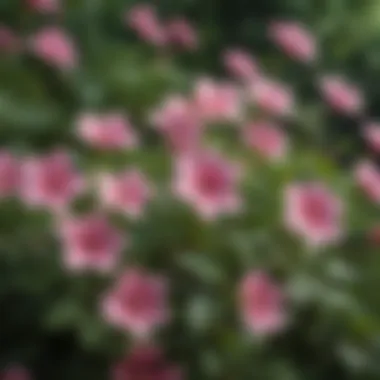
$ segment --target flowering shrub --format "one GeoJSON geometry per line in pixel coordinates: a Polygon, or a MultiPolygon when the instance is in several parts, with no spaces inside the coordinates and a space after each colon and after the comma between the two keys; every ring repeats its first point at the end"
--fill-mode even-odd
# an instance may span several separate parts
{"type": "MultiPolygon", "coordinates": [[[[33,301],[39,300],[38,331],[74,334],[81,349],[93,355],[85,371],[74,374],[47,362],[39,348],[20,350],[23,341],[9,336],[1,350],[2,379],[85,378],[120,380],[249,379],[310,379],[334,376],[341,379],[376,378],[380,373],[378,364],[380,320],[379,300],[367,292],[378,285],[376,251],[380,241],[376,209],[380,196],[380,174],[372,155],[379,151],[379,126],[367,112],[365,93],[344,77],[321,70],[322,45],[307,27],[296,21],[275,20],[267,26],[268,39],[290,64],[307,70],[322,112],[359,124],[369,153],[350,168],[340,164],[332,152],[313,141],[299,141],[298,128],[305,133],[312,116],[304,117],[305,102],[293,83],[271,71],[256,57],[240,47],[228,47],[219,59],[226,72],[223,78],[202,74],[182,77],[176,55],[191,54],[204,48],[200,30],[182,16],[164,18],[154,6],[140,3],[127,9],[119,19],[126,31],[133,32],[149,52],[130,56],[124,62],[131,70],[123,77],[115,66],[98,85],[116,84],[126,101],[121,105],[113,93],[106,99],[97,99],[97,88],[87,82],[100,68],[92,67],[86,52],[59,21],[22,37],[6,26],[0,27],[0,48],[7,61],[35,65],[71,86],[76,96],[70,119],[63,121],[68,132],[56,146],[36,152],[14,145],[0,152],[0,196],[4,233],[0,261],[5,280],[0,288],[15,296],[3,304],[6,315],[23,292],[33,301]],[[144,71],[146,60],[154,62],[144,71]]],[[[62,1],[26,1],[27,12],[58,17],[65,9],[62,1]]],[[[29,311],[16,311],[20,319],[20,335],[29,311]]],[[[104,57],[93,56],[101,68],[104,57]]],[[[312,131],[315,140],[321,132],[312,131]]]]}

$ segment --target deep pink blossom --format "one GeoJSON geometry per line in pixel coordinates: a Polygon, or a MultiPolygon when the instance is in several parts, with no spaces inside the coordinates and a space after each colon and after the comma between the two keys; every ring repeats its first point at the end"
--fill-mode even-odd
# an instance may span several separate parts
{"type": "Polygon", "coordinates": [[[201,139],[203,129],[201,121],[193,104],[186,99],[180,96],[169,96],[163,103],[154,113],[152,117],[152,123],[164,136],[170,147],[177,153],[182,153],[191,151],[198,147],[201,139]]]}
{"type": "Polygon", "coordinates": [[[195,86],[194,97],[195,105],[200,116],[206,121],[210,122],[235,121],[239,119],[241,115],[241,98],[237,87],[230,83],[226,82],[218,82],[208,78],[203,78],[198,80],[195,86]]]}
{"type": "Polygon", "coordinates": [[[10,152],[1,149],[0,154],[0,198],[6,197],[14,195],[18,192],[20,183],[20,163],[17,158],[13,156],[10,152]]]}
{"type": "Polygon", "coordinates": [[[354,172],[355,178],[357,183],[371,200],[377,203],[380,203],[380,170],[376,166],[376,165],[371,162],[367,160],[363,160],[356,165],[354,172]]]}
{"type": "Polygon", "coordinates": [[[243,321],[249,330],[258,335],[265,335],[277,333],[285,327],[287,318],[284,300],[284,296],[279,286],[272,281],[265,273],[255,271],[247,274],[242,280],[239,287],[239,293],[240,309],[243,321]]]}
{"type": "Polygon", "coordinates": [[[84,190],[85,185],[84,180],[75,167],[69,154],[63,151],[57,151],[38,157],[28,158],[24,163],[22,167],[22,185],[20,190],[22,198],[28,205],[39,207],[45,207],[57,210],[61,210],[67,206],[74,198],[84,190]]]}
{"type": "Polygon", "coordinates": [[[183,380],[182,372],[178,366],[166,361],[162,352],[159,348],[151,346],[135,346],[126,358],[118,363],[113,370],[111,380],[183,380]]]}
{"type": "Polygon", "coordinates": [[[294,105],[294,100],[292,91],[287,87],[281,83],[269,79],[261,78],[261,80],[253,82],[250,86],[250,96],[252,100],[259,108],[268,113],[277,116],[287,116],[293,113],[294,105]]]}
{"type": "Polygon", "coordinates": [[[196,30],[193,28],[187,20],[181,18],[177,18],[169,21],[166,27],[166,39],[167,43],[174,45],[187,50],[195,50],[198,46],[198,38],[196,30]]]}
{"type": "Polygon", "coordinates": [[[326,76],[320,79],[320,86],[322,95],[331,108],[340,113],[348,115],[354,115],[360,113],[364,106],[364,97],[360,90],[352,84],[348,82],[343,78],[338,76],[326,76]]]}
{"type": "Polygon", "coordinates": [[[113,210],[121,212],[132,217],[138,217],[142,215],[145,210],[146,206],[153,194],[153,190],[152,186],[144,174],[137,169],[133,168],[121,173],[113,174],[103,174],[100,178],[100,197],[103,204],[113,210]]]}
{"type": "Polygon", "coordinates": [[[111,324],[115,326],[126,330],[138,337],[145,337],[153,332],[158,327],[166,323],[169,317],[167,284],[164,278],[144,272],[143,270],[134,268],[126,270],[114,286],[106,295],[102,303],[102,307],[104,318],[111,324]]]}
{"type": "Polygon", "coordinates": [[[323,184],[315,182],[292,184],[287,187],[285,191],[285,224],[288,229],[306,240],[307,243],[312,246],[321,246],[336,242],[343,236],[343,224],[344,208],[341,199],[323,184]]]}
{"type": "Polygon", "coordinates": [[[21,366],[16,365],[8,368],[0,372],[0,380],[31,380],[32,378],[28,371],[28,370],[21,366]]]}
{"type": "Polygon", "coordinates": [[[61,7],[61,0],[26,0],[27,5],[33,10],[43,14],[48,13],[56,13],[60,11],[61,7]]]}
{"type": "Polygon", "coordinates": [[[380,153],[380,123],[372,122],[369,123],[363,126],[363,134],[366,141],[373,151],[377,153],[380,153]]]}
{"type": "Polygon", "coordinates": [[[237,213],[241,208],[242,200],[238,188],[238,184],[241,174],[241,168],[237,163],[233,163],[228,160],[215,151],[204,151],[179,157],[176,162],[173,190],[178,197],[189,204],[206,220],[213,219],[222,214],[237,213]]]}
{"type": "Polygon", "coordinates": [[[155,8],[148,4],[140,4],[133,7],[126,15],[126,22],[128,23],[129,27],[133,29],[141,39],[154,45],[159,46],[164,45],[167,41],[165,27],[161,23],[156,12],[155,8]]]}
{"type": "Polygon", "coordinates": [[[256,79],[260,77],[260,70],[257,63],[249,53],[243,50],[237,49],[230,49],[225,52],[223,58],[224,64],[228,72],[233,76],[239,79],[244,80],[252,80],[256,79]]]}
{"type": "Polygon", "coordinates": [[[15,34],[15,32],[8,27],[4,25],[0,24],[0,53],[13,53],[18,51],[21,45],[19,37],[15,34]]]}
{"type": "Polygon", "coordinates": [[[138,144],[138,137],[133,127],[127,118],[120,113],[115,112],[103,114],[86,113],[80,116],[77,122],[77,132],[79,137],[85,142],[94,148],[106,150],[134,149],[138,144]]]}
{"type": "Polygon", "coordinates": [[[65,31],[57,27],[47,27],[41,30],[31,38],[30,45],[32,52],[40,59],[46,63],[63,70],[73,69],[78,64],[78,53],[74,44],[70,37],[67,35],[65,31]]]}
{"type": "Polygon", "coordinates": [[[269,33],[270,37],[286,54],[295,59],[307,63],[315,60],[317,53],[316,42],[314,36],[303,26],[298,23],[294,22],[279,21],[271,24],[269,28],[269,33]]]}
{"type": "Polygon", "coordinates": [[[288,142],[286,134],[277,126],[275,124],[268,122],[255,122],[246,126],[243,130],[243,142],[262,156],[268,159],[275,160],[281,159],[287,154],[288,142]]]}
{"type": "Polygon", "coordinates": [[[122,249],[126,247],[128,240],[118,229],[111,225],[107,219],[103,216],[94,214],[91,214],[79,217],[65,217],[58,226],[58,234],[61,240],[63,247],[63,261],[68,269],[77,271],[90,270],[101,272],[108,272],[114,269],[118,263],[122,249]]]}

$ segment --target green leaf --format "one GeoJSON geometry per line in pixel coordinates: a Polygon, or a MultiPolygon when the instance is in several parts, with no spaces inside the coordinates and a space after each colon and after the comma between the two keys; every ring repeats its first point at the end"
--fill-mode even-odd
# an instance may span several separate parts
{"type": "Polygon", "coordinates": [[[210,327],[218,313],[218,309],[216,304],[214,300],[209,297],[203,295],[199,295],[193,297],[188,301],[185,313],[188,325],[195,331],[205,331],[210,327]]]}
{"type": "Polygon", "coordinates": [[[215,284],[222,283],[225,279],[225,274],[218,264],[214,262],[208,257],[204,254],[200,253],[195,253],[191,252],[189,253],[181,254],[178,258],[178,265],[193,275],[206,283],[211,283],[215,284]]]}
{"type": "Polygon", "coordinates": [[[84,313],[83,309],[76,299],[70,298],[59,301],[56,304],[51,306],[51,310],[47,313],[46,322],[49,327],[55,329],[59,329],[76,326],[80,321],[83,317],[84,313]]]}

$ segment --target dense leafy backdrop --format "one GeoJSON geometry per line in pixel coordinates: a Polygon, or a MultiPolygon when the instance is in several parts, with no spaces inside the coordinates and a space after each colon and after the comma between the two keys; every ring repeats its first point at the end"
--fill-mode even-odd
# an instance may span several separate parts
{"type": "MultiPolygon", "coordinates": [[[[260,58],[264,67],[293,85],[303,97],[298,121],[289,126],[295,148],[285,166],[270,168],[253,159],[245,192],[249,209],[239,220],[204,225],[173,201],[163,199],[149,209],[149,218],[132,227],[135,248],[128,260],[167,273],[174,283],[175,322],[162,332],[161,341],[171,359],[181,364],[187,371],[190,379],[259,379],[306,380],[335,378],[344,379],[378,379],[380,375],[380,300],[377,294],[380,278],[378,249],[368,242],[367,230],[378,218],[378,210],[357,191],[350,176],[350,165],[365,149],[355,122],[319,110],[309,69],[291,62],[268,43],[265,30],[268,22],[276,17],[303,20],[319,37],[324,50],[321,68],[345,73],[358,82],[367,94],[371,116],[379,116],[380,4],[377,0],[281,1],[164,0],[155,2],[163,15],[184,14],[198,26],[201,39],[200,52],[179,54],[170,63],[158,60],[151,48],[138,41],[122,22],[123,11],[137,2],[122,0],[67,0],[66,12],[52,19],[69,30],[80,48],[82,65],[76,72],[60,74],[29,55],[0,56],[0,144],[21,154],[40,151],[59,145],[72,149],[79,166],[90,169],[100,162],[115,166],[134,161],[158,181],[165,179],[169,169],[162,143],[148,126],[145,113],[168,92],[187,89],[198,74],[206,72],[224,76],[219,54],[228,46],[241,45],[260,58]],[[342,246],[306,260],[300,245],[285,235],[278,225],[279,216],[278,192],[289,179],[315,176],[334,186],[349,204],[349,236],[342,246]],[[289,285],[288,293],[293,301],[292,323],[285,333],[266,342],[247,340],[244,332],[234,327],[235,289],[238,279],[249,267],[265,267],[289,285]],[[147,147],[127,157],[120,155],[105,156],[91,152],[77,142],[72,132],[76,112],[89,107],[104,109],[116,107],[127,110],[146,141],[147,147]]],[[[14,200],[0,204],[0,368],[17,361],[32,369],[36,379],[107,379],[109,366],[125,351],[125,337],[104,324],[99,316],[97,298],[109,281],[91,275],[71,276],[59,264],[59,247],[52,234],[49,216],[38,212],[28,212],[14,200]]],[[[26,37],[39,26],[53,22],[51,18],[29,13],[21,1],[1,0],[0,20],[26,37]]]]}

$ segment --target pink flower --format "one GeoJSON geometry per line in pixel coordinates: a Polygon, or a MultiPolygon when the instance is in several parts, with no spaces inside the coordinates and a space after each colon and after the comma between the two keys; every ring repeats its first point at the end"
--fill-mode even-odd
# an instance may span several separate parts
{"type": "Polygon", "coordinates": [[[178,197],[189,204],[206,220],[213,219],[222,214],[236,213],[241,209],[241,198],[237,188],[241,173],[240,166],[235,163],[230,162],[216,152],[212,151],[203,151],[196,154],[187,155],[177,158],[173,190],[178,197]]]}
{"type": "Polygon", "coordinates": [[[366,160],[362,160],[364,161],[359,162],[356,167],[354,172],[355,178],[358,184],[370,199],[376,203],[380,203],[380,172],[374,164],[366,160]]]}
{"type": "Polygon", "coordinates": [[[102,304],[104,318],[111,324],[117,327],[125,329],[139,337],[145,337],[153,332],[154,329],[168,321],[169,315],[167,300],[167,285],[165,280],[159,276],[151,275],[139,269],[128,269],[120,278],[113,288],[106,295],[102,304]]]}
{"type": "Polygon", "coordinates": [[[101,201],[108,207],[116,211],[120,211],[132,217],[138,217],[142,215],[147,204],[153,194],[152,187],[143,173],[136,169],[130,169],[130,170],[117,174],[105,174],[101,176],[100,185],[100,193],[101,201]]]}
{"type": "Polygon", "coordinates": [[[255,122],[257,123],[252,123],[243,129],[243,139],[244,143],[264,157],[271,160],[278,160],[284,157],[287,153],[288,143],[285,133],[275,125],[269,122],[255,122]]]}
{"type": "Polygon", "coordinates": [[[127,358],[117,364],[113,370],[111,380],[183,380],[182,372],[180,370],[177,366],[167,362],[164,357],[161,350],[152,346],[137,346],[132,349],[132,351],[127,358]]]}
{"type": "Polygon", "coordinates": [[[178,96],[171,96],[165,100],[163,104],[159,109],[155,111],[152,118],[152,122],[157,128],[166,138],[170,146],[177,153],[181,153],[191,151],[198,147],[201,137],[203,129],[195,108],[188,100],[178,96]]]}
{"type": "Polygon", "coordinates": [[[26,0],[27,3],[32,10],[42,13],[56,13],[60,11],[61,7],[61,0],[26,0]]]}
{"type": "Polygon", "coordinates": [[[232,49],[227,51],[226,51],[223,58],[225,67],[230,74],[235,77],[239,79],[245,80],[250,79],[250,80],[260,78],[260,70],[257,63],[255,61],[248,53],[242,50],[236,49],[232,49]]]}
{"type": "Polygon", "coordinates": [[[13,366],[8,368],[0,373],[0,380],[31,380],[31,377],[28,371],[24,368],[20,366],[13,366]]]}
{"type": "Polygon", "coordinates": [[[78,118],[77,125],[77,133],[82,140],[94,148],[107,150],[134,149],[138,144],[138,137],[128,119],[121,114],[117,113],[111,113],[100,115],[89,113],[85,113],[78,118]]]}
{"type": "Polygon", "coordinates": [[[250,93],[252,100],[259,108],[268,113],[277,116],[286,116],[292,114],[294,107],[294,102],[293,95],[289,88],[285,87],[283,84],[267,79],[262,78],[262,79],[251,84],[250,93]]]}
{"type": "Polygon", "coordinates": [[[273,334],[282,330],[286,324],[286,314],[284,304],[284,297],[280,289],[265,273],[259,272],[250,272],[243,278],[239,288],[239,294],[240,308],[244,324],[255,334],[264,335],[273,334]]]}
{"type": "Polygon", "coordinates": [[[275,22],[269,26],[269,34],[271,39],[288,55],[296,60],[307,63],[315,60],[317,53],[316,42],[313,35],[301,25],[295,22],[275,22]]]}
{"type": "Polygon", "coordinates": [[[166,36],[167,42],[184,49],[191,50],[195,50],[198,46],[198,37],[196,32],[194,28],[189,24],[187,20],[178,18],[173,20],[169,21],[166,27],[166,36]]]}
{"type": "Polygon", "coordinates": [[[61,210],[67,206],[72,200],[84,190],[84,180],[74,167],[70,156],[65,151],[56,151],[47,155],[29,159],[23,164],[22,171],[22,179],[21,194],[24,201],[31,206],[51,208],[57,210],[61,210]]]}
{"type": "Polygon", "coordinates": [[[321,79],[320,84],[321,91],[323,96],[325,100],[330,106],[332,108],[338,112],[348,115],[353,115],[357,114],[361,112],[364,106],[364,99],[362,94],[360,90],[340,77],[336,76],[326,76],[321,79]]]}
{"type": "Polygon", "coordinates": [[[90,270],[94,270],[100,272],[108,272],[114,269],[117,264],[122,250],[127,244],[127,239],[121,235],[121,232],[111,225],[106,218],[100,215],[92,214],[87,215],[75,218],[71,217],[67,217],[61,221],[58,227],[58,233],[64,248],[64,255],[63,259],[65,264],[68,269],[77,271],[90,270]]]}
{"type": "Polygon", "coordinates": [[[141,4],[135,6],[128,12],[126,16],[126,20],[128,24],[138,35],[141,39],[152,44],[158,46],[163,46],[166,42],[165,28],[161,25],[156,13],[155,9],[151,6],[147,4],[141,4]]]}
{"type": "Polygon", "coordinates": [[[363,134],[365,139],[369,145],[376,153],[380,153],[380,124],[378,123],[373,122],[369,123],[363,127],[363,134]]]}
{"type": "Polygon", "coordinates": [[[16,158],[10,153],[4,150],[0,152],[0,198],[2,198],[14,195],[18,192],[20,184],[20,164],[16,158]]]}
{"type": "Polygon", "coordinates": [[[194,95],[195,106],[196,106],[199,113],[203,120],[210,122],[231,121],[236,121],[241,116],[241,101],[238,89],[230,83],[216,82],[211,79],[203,78],[196,83],[194,95]]]}
{"type": "Polygon", "coordinates": [[[76,49],[71,39],[63,30],[56,27],[47,27],[36,34],[31,40],[31,48],[35,55],[48,64],[49,64],[63,70],[68,70],[72,69],[77,65],[78,57],[76,49]]]}
{"type": "Polygon", "coordinates": [[[0,53],[11,53],[16,52],[19,50],[20,46],[20,40],[18,36],[8,27],[0,24],[0,53]]]}
{"type": "Polygon", "coordinates": [[[343,207],[342,201],[323,184],[310,182],[302,184],[293,184],[288,186],[285,192],[285,222],[288,229],[302,237],[312,246],[321,246],[336,242],[342,237],[343,207]]]}

